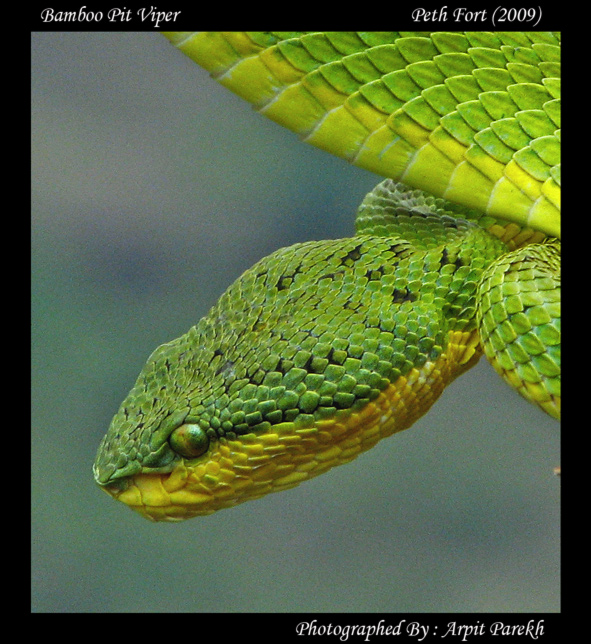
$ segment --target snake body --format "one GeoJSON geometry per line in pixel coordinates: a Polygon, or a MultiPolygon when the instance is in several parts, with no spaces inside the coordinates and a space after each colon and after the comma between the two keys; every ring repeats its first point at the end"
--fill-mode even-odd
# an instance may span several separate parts
{"type": "Polygon", "coordinates": [[[560,40],[556,34],[536,33],[237,33],[167,34],[168,38],[230,89],[252,102],[260,112],[297,132],[305,140],[388,178],[367,195],[357,213],[355,236],[346,239],[306,242],[278,250],[245,272],[196,326],[152,354],[101,443],[94,466],[95,480],[110,494],[152,520],[177,520],[208,513],[290,487],[353,459],[385,437],[409,427],[430,408],[447,384],[476,363],[483,352],[503,378],[526,398],[557,419],[560,414],[560,40]]]}

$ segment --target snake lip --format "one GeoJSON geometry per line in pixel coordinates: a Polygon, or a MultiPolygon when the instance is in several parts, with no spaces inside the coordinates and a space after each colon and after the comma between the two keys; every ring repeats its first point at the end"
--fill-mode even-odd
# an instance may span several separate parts
{"type": "Polygon", "coordinates": [[[129,485],[129,479],[130,478],[126,477],[113,480],[106,483],[99,483],[100,487],[112,496],[117,496],[121,493],[128,489],[129,485]]]}

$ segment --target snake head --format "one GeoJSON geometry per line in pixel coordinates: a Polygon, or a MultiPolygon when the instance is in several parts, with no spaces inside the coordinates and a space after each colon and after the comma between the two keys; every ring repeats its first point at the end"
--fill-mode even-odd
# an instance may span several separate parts
{"type": "Polygon", "coordinates": [[[117,413],[99,449],[94,467],[95,479],[106,492],[152,520],[176,520],[206,514],[294,486],[337,465],[347,463],[392,433],[406,429],[434,403],[445,385],[479,358],[473,313],[477,278],[486,263],[483,251],[473,260],[458,254],[458,234],[464,241],[472,235],[485,235],[492,260],[505,246],[475,226],[433,219],[431,242],[419,248],[396,236],[362,236],[338,240],[308,242],[279,250],[260,261],[233,283],[207,315],[184,336],[155,350],[117,413]]]}

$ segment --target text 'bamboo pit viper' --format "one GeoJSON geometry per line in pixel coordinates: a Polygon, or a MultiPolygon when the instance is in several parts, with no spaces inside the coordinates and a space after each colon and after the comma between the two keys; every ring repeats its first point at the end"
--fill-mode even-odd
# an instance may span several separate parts
{"type": "Polygon", "coordinates": [[[169,40],[228,88],[252,103],[259,112],[298,133],[302,139],[386,178],[360,203],[354,237],[298,243],[262,259],[230,286],[207,315],[181,337],[154,350],[101,442],[94,466],[94,478],[105,491],[152,520],[178,520],[206,514],[291,487],[349,461],[385,437],[409,427],[432,406],[446,385],[476,363],[483,353],[509,385],[553,417],[560,418],[560,35],[546,32],[323,32],[167,32],[169,40]]]}

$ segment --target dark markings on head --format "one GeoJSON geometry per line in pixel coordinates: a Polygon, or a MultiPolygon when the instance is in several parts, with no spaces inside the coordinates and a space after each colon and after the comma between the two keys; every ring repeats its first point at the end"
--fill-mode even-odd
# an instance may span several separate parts
{"type": "Polygon", "coordinates": [[[417,300],[417,296],[413,293],[406,287],[402,289],[394,289],[392,296],[392,302],[397,304],[405,302],[413,302],[417,300]]]}

